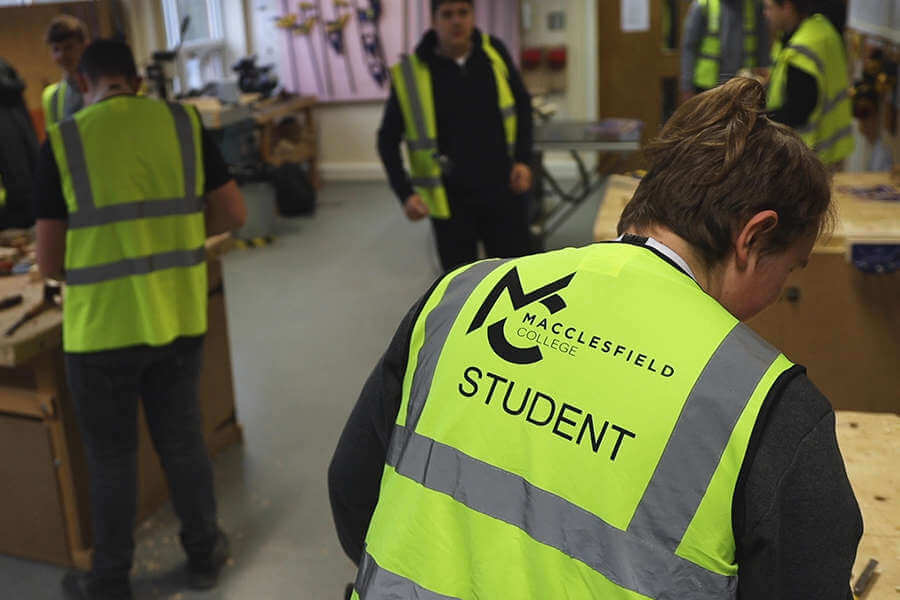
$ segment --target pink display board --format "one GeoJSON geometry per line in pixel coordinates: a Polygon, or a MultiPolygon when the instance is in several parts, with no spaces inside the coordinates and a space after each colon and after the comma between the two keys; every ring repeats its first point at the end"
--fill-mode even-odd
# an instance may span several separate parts
{"type": "MultiPolygon", "coordinates": [[[[431,27],[430,0],[310,0],[302,2],[280,0],[281,18],[278,28],[273,28],[273,35],[280,35],[283,55],[280,61],[280,80],[288,91],[318,97],[321,102],[335,102],[383,100],[389,92],[388,68],[404,53],[413,51],[423,33],[431,27]]],[[[517,62],[520,43],[519,22],[519,0],[475,0],[477,27],[501,39],[517,62]]]]}

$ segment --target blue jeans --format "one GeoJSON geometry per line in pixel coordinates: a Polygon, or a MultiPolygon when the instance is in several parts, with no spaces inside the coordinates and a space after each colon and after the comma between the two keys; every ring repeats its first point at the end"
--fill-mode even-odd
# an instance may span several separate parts
{"type": "Polygon", "coordinates": [[[180,339],[164,347],[141,346],[95,353],[66,355],[67,376],[83,437],[90,475],[90,489],[94,544],[92,578],[115,585],[127,582],[133,559],[137,493],[137,410],[141,398],[151,438],[167,477],[174,510],[182,523],[181,542],[189,558],[202,561],[211,553],[218,535],[212,469],[203,438],[202,422],[197,395],[197,384],[202,363],[203,337],[180,339]]]}

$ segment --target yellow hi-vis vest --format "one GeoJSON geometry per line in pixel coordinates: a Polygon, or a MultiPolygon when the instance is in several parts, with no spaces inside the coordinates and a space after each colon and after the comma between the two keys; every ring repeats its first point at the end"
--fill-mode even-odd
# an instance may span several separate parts
{"type": "Polygon", "coordinates": [[[642,246],[608,243],[509,260],[490,260],[463,267],[443,278],[426,298],[411,332],[400,410],[390,442],[377,505],[368,530],[354,599],[600,598],[606,600],[735,598],[738,572],[731,515],[734,490],[760,406],[779,375],[792,364],[728,312],[691,279],[642,246]]]}
{"type": "Polygon", "coordinates": [[[827,18],[820,14],[815,14],[803,21],[785,46],[777,46],[778,53],[775,59],[768,91],[767,106],[768,110],[775,110],[784,106],[786,90],[788,67],[792,66],[814,76],[818,90],[818,100],[807,124],[796,131],[826,165],[836,163],[847,157],[855,149],[852,134],[852,112],[849,91],[848,65],[842,38],[827,18]]]}
{"type": "Polygon", "coordinates": [[[0,178],[0,208],[5,207],[6,205],[7,194],[6,189],[2,181],[2,178],[0,178]]]}
{"type": "MultiPolygon", "coordinates": [[[[707,26],[705,35],[702,39],[694,70],[694,85],[703,89],[710,89],[720,84],[721,38],[721,0],[697,0],[706,16],[707,26]]],[[[752,68],[757,66],[756,57],[758,44],[757,25],[757,6],[755,0],[743,0],[743,68],[752,68]]]]}
{"type": "Polygon", "coordinates": [[[118,95],[88,107],[48,129],[69,213],[65,257],[66,283],[63,322],[64,351],[77,353],[101,351],[137,345],[164,346],[179,337],[205,334],[207,282],[205,261],[204,180],[200,120],[192,109],[143,97],[118,95]]]}
{"type": "Polygon", "coordinates": [[[69,90],[69,83],[64,79],[44,88],[42,95],[42,105],[45,121],[45,128],[66,118],[65,111],[65,97],[69,90]]]}
{"type": "MultiPolygon", "coordinates": [[[[426,204],[433,218],[446,219],[451,216],[447,195],[441,179],[441,167],[438,157],[437,141],[438,137],[432,81],[429,66],[414,53],[403,56],[400,62],[391,68],[393,82],[404,118],[405,126],[404,136],[407,144],[413,188],[426,204]]],[[[509,82],[509,70],[503,58],[491,44],[489,34],[482,34],[482,47],[492,65],[497,88],[499,110],[503,121],[509,155],[514,154],[517,131],[517,121],[515,101],[509,82]]]]}

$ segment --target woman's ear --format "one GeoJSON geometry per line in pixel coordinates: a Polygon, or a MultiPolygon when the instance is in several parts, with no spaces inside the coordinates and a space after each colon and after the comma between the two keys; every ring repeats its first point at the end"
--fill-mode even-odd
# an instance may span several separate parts
{"type": "Polygon", "coordinates": [[[778,225],[778,214],[773,210],[764,210],[752,216],[737,234],[734,240],[736,266],[742,270],[748,267],[754,260],[758,259],[764,237],[778,225]]]}

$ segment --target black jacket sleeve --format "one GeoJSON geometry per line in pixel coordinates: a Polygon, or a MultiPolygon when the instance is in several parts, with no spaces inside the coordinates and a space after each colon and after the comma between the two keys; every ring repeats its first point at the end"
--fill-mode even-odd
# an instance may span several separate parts
{"type": "Polygon", "coordinates": [[[497,38],[491,36],[491,43],[501,56],[507,65],[509,72],[509,83],[515,99],[517,118],[517,136],[514,156],[515,161],[529,165],[532,161],[533,135],[533,114],[531,96],[525,87],[524,82],[505,45],[497,38]]]}
{"type": "Polygon", "coordinates": [[[230,172],[219,147],[208,130],[201,128],[201,135],[203,154],[204,178],[204,193],[208,193],[215,190],[228,183],[232,178],[230,172]]]}
{"type": "Polygon", "coordinates": [[[770,117],[775,121],[793,128],[798,128],[806,124],[815,107],[818,100],[818,89],[816,79],[808,73],[793,66],[788,66],[784,106],[770,113],[770,117]]]}
{"type": "Polygon", "coordinates": [[[347,556],[356,564],[360,562],[366,533],[376,506],[389,443],[400,406],[411,331],[420,310],[422,299],[409,310],[398,328],[388,348],[371,373],[344,428],[328,470],[328,486],[331,505],[339,540],[347,556]]]}
{"type": "Polygon", "coordinates": [[[862,528],[860,511],[847,476],[835,435],[835,416],[828,401],[807,378],[800,366],[784,374],[775,384],[754,430],[735,494],[733,520],[738,553],[738,597],[742,599],[765,598],[769,600],[812,598],[819,600],[846,600],[851,598],[849,583],[862,528]]]}
{"type": "Polygon", "coordinates": [[[395,90],[392,85],[390,96],[386,104],[382,120],[377,136],[377,145],[379,154],[387,174],[391,187],[402,204],[408,197],[414,193],[409,176],[404,167],[400,146],[405,126],[400,104],[395,90]]]}
{"type": "Polygon", "coordinates": [[[60,174],[48,139],[40,148],[34,179],[35,183],[34,206],[35,219],[43,219],[68,220],[68,212],[66,202],[63,194],[60,174]]]}

